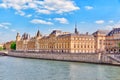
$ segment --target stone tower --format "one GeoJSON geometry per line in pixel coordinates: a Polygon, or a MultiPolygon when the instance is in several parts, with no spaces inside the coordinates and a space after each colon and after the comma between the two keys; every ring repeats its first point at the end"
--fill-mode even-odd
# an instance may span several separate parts
{"type": "Polygon", "coordinates": [[[39,51],[39,39],[43,38],[42,37],[42,36],[39,30],[38,31],[35,37],[36,38],[35,43],[35,51],[39,51]]]}
{"type": "Polygon", "coordinates": [[[20,41],[21,38],[19,32],[18,34],[17,32],[16,41],[20,41]]]}
{"type": "Polygon", "coordinates": [[[40,39],[42,36],[39,30],[38,31],[36,35],[36,39],[40,39]]]}

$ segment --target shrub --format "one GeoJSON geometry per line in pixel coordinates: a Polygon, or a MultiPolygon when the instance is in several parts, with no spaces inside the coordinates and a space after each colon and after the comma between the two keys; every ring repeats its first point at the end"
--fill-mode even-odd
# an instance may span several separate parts
{"type": "Polygon", "coordinates": [[[0,47],[0,51],[3,50],[3,47],[0,47]]]}

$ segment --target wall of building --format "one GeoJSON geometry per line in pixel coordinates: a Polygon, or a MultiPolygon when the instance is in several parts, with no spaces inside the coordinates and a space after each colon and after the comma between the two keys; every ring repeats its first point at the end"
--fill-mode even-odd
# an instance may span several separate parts
{"type": "Polygon", "coordinates": [[[36,39],[20,40],[16,40],[17,44],[17,50],[27,50],[31,51],[36,50],[36,49],[40,51],[52,52],[56,52],[71,53],[95,53],[96,50],[95,45],[95,39],[93,35],[87,35],[89,34],[85,35],[87,34],[83,35],[75,34],[68,34],[70,35],[66,34],[59,35],[57,34],[58,35],[52,34],[51,34],[48,36],[42,37],[38,39],[34,38],[36,39]]]}
{"type": "Polygon", "coordinates": [[[35,44],[36,41],[35,40],[31,40],[27,42],[27,50],[30,51],[34,51],[36,49],[35,44]]]}
{"type": "Polygon", "coordinates": [[[106,34],[105,31],[99,31],[99,30],[92,34],[93,35],[85,34],[79,34],[78,32],[76,33],[67,33],[57,30],[55,30],[52,32],[47,36],[42,36],[38,30],[38,32],[36,36],[31,38],[28,37],[28,34],[25,33],[21,38],[19,34],[17,34],[16,41],[17,45],[17,49],[15,50],[34,51],[38,51],[55,52],[72,53],[94,53],[98,52],[96,53],[103,52],[111,52],[113,51],[120,52],[120,51],[118,43],[120,43],[119,35],[120,33],[113,32],[109,32],[109,35],[106,34]],[[112,35],[111,34],[111,33],[116,33],[112,35]]]}
{"type": "Polygon", "coordinates": [[[93,36],[89,35],[84,35],[82,36],[72,36],[71,43],[71,49],[73,53],[95,53],[95,38],[93,36]]]}
{"type": "Polygon", "coordinates": [[[120,44],[119,46],[120,42],[120,28],[114,28],[107,34],[106,39],[106,52],[109,53],[120,53],[120,44]]]}

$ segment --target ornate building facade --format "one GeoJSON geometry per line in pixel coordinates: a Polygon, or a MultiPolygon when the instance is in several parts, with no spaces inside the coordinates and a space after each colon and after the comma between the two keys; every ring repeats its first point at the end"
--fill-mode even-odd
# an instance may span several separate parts
{"type": "Polygon", "coordinates": [[[106,44],[105,42],[106,46],[107,47],[105,47],[107,52],[112,53],[120,53],[120,28],[113,28],[113,30],[112,30],[107,34],[106,39],[106,44]]]}
{"type": "Polygon", "coordinates": [[[90,53],[105,52],[109,52],[113,51],[116,52],[120,52],[120,50],[118,44],[120,41],[120,28],[116,28],[109,32],[104,30],[99,30],[95,32],[92,34],[88,34],[88,32],[85,34],[79,34],[79,31],[78,33],[77,29],[76,27],[74,33],[64,32],[63,32],[59,30],[54,30],[47,36],[42,36],[42,34],[38,31],[35,37],[30,37],[29,34],[24,33],[21,37],[19,33],[17,33],[16,40],[16,50],[19,51],[32,51],[47,52],[70,53],[90,53]]]}

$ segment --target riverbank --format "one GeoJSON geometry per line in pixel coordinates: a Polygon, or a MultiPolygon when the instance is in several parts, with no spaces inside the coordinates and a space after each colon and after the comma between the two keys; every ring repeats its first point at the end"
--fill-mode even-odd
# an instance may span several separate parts
{"type": "Polygon", "coordinates": [[[94,54],[96,53],[92,54],[87,53],[85,54],[77,54],[63,53],[38,53],[32,52],[34,53],[30,52],[31,53],[25,52],[10,52],[9,51],[8,56],[16,57],[29,58],[40,59],[53,60],[66,61],[70,61],[74,62],[72,61],[79,62],[94,63],[101,64],[105,64],[116,65],[120,65],[118,61],[115,60],[110,57],[112,55],[108,54],[94,54]]]}

